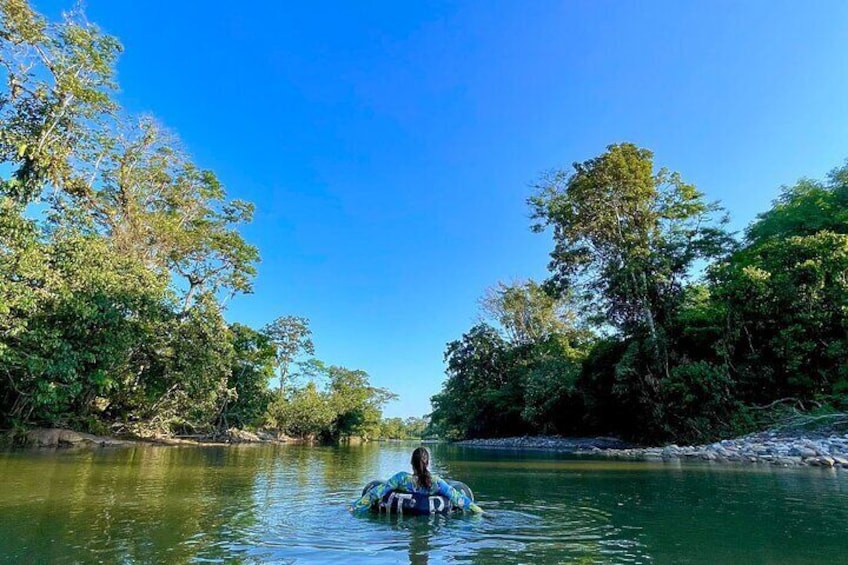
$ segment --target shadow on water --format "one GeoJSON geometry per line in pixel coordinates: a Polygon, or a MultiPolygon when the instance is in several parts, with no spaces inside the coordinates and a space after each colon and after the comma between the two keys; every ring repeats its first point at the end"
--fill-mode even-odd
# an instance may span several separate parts
{"type": "Polygon", "coordinates": [[[350,516],[345,508],[367,482],[408,468],[413,444],[374,444],[340,447],[262,446],[187,448],[142,447],[116,450],[0,452],[0,562],[243,563],[328,563],[349,562],[431,564],[442,563],[671,563],[694,564],[753,563],[787,564],[812,563],[848,552],[844,524],[848,522],[848,472],[626,462],[568,457],[555,454],[505,452],[433,445],[433,472],[469,483],[486,512],[485,516],[350,516]]]}

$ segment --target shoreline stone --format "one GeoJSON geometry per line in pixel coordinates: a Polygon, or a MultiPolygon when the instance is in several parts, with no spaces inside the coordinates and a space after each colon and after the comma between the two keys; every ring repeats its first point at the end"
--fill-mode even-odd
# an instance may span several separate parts
{"type": "Polygon", "coordinates": [[[681,446],[674,444],[663,446],[637,446],[612,438],[573,438],[557,436],[527,436],[503,438],[465,440],[455,443],[461,446],[483,448],[550,451],[578,455],[598,456],[619,459],[658,461],[702,461],[721,464],[754,464],[787,467],[808,466],[848,469],[848,434],[835,434],[789,435],[775,431],[766,431],[707,444],[681,446]]]}

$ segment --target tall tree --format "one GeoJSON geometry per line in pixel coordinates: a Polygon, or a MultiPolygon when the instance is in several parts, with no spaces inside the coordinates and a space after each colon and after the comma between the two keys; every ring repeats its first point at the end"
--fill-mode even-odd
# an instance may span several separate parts
{"type": "Polygon", "coordinates": [[[301,354],[314,355],[314,345],[311,338],[312,332],[309,326],[309,320],[303,317],[289,315],[277,318],[262,330],[269,337],[277,352],[277,366],[279,370],[279,389],[282,391],[289,376],[290,367],[295,359],[301,354]]]}
{"type": "Polygon", "coordinates": [[[679,305],[682,286],[690,276],[693,263],[698,259],[716,257],[730,244],[717,205],[708,203],[694,186],[683,181],[679,174],[662,169],[655,171],[652,152],[629,143],[609,146],[604,154],[573,166],[573,171],[554,171],[543,178],[529,202],[532,208],[535,232],[553,227],[554,246],[550,264],[553,282],[559,289],[587,292],[613,326],[626,335],[647,334],[655,358],[649,381],[656,388],[656,378],[669,374],[669,356],[664,328],[679,305]]]}
{"type": "Polygon", "coordinates": [[[52,229],[68,229],[106,234],[118,252],[134,255],[150,267],[168,270],[181,280],[184,312],[200,292],[250,292],[258,255],[256,248],[246,243],[237,231],[238,225],[251,221],[253,205],[239,200],[226,200],[223,188],[212,172],[198,168],[179,147],[179,142],[148,117],[134,122],[123,115],[114,99],[114,66],[121,47],[116,39],[102,33],[78,12],[70,12],[60,23],[50,23],[32,10],[26,0],[1,0],[0,5],[0,65],[10,89],[0,97],[0,158],[11,174],[0,182],[0,194],[21,208],[40,198],[45,199],[52,229]]]}
{"type": "Polygon", "coordinates": [[[258,255],[257,249],[244,241],[237,228],[252,219],[253,204],[238,200],[228,200],[221,184],[212,172],[198,168],[181,148],[178,139],[149,117],[119,125],[117,132],[107,131],[98,134],[81,169],[85,169],[87,182],[72,193],[56,195],[57,207],[64,213],[54,221],[58,223],[76,222],[77,218],[64,211],[80,210],[85,212],[85,221],[97,231],[106,235],[119,252],[135,256],[151,268],[169,272],[183,282],[178,285],[182,293],[183,312],[188,309],[199,293],[250,293],[258,255]]]}

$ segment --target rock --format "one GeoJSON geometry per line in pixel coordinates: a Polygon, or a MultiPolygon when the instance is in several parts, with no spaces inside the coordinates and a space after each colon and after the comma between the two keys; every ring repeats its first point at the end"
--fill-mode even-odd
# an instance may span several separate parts
{"type": "Polygon", "coordinates": [[[796,456],[804,458],[815,457],[819,454],[815,450],[807,447],[803,447],[793,446],[789,451],[789,456],[796,456]]]}
{"type": "Polygon", "coordinates": [[[678,458],[678,452],[679,448],[675,445],[671,445],[664,448],[661,453],[662,458],[665,459],[678,458]]]}
{"type": "Polygon", "coordinates": [[[263,440],[256,434],[248,431],[235,428],[230,428],[227,433],[227,440],[232,443],[257,443],[263,440]]]}
{"type": "Polygon", "coordinates": [[[116,446],[131,443],[126,441],[63,429],[49,428],[51,429],[33,429],[25,432],[25,444],[37,447],[67,447],[82,446],[86,445],[91,446],[116,446]]]}
{"type": "Polygon", "coordinates": [[[286,436],[280,435],[276,432],[272,432],[265,430],[257,430],[256,435],[260,440],[269,442],[273,441],[277,441],[291,439],[286,436]]]}
{"type": "Polygon", "coordinates": [[[763,463],[780,466],[795,466],[804,465],[848,468],[848,441],[837,435],[829,438],[800,436],[792,437],[774,432],[764,432],[733,439],[728,439],[696,446],[680,446],[672,444],[661,447],[635,447],[624,444],[613,438],[567,438],[550,436],[506,438],[464,441],[460,444],[487,447],[501,447],[550,450],[581,454],[591,454],[621,459],[661,460],[668,461],[684,458],[696,458],[707,461],[723,463],[728,462],[763,463]]]}

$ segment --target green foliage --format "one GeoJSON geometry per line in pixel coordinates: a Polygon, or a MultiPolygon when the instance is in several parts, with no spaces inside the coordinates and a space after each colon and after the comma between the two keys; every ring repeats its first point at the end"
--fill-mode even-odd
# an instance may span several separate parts
{"type": "MultiPolygon", "coordinates": [[[[276,350],[276,359],[279,370],[279,387],[282,392],[289,375],[290,366],[297,356],[302,353],[310,355],[314,354],[314,347],[311,337],[312,333],[307,319],[295,316],[284,316],[276,319],[265,327],[263,331],[270,339],[276,350]]],[[[311,368],[314,374],[318,374],[324,369],[319,364],[311,368]]]]}
{"type": "Polygon", "coordinates": [[[441,392],[432,398],[433,411],[431,415],[434,428],[442,437],[451,438],[506,434],[513,430],[515,421],[520,418],[521,404],[513,402],[512,383],[509,373],[512,365],[507,344],[495,329],[485,324],[481,324],[474,327],[459,340],[449,343],[445,355],[448,378],[441,392]]]}
{"type": "Polygon", "coordinates": [[[653,153],[626,143],[609,146],[606,153],[583,163],[574,163],[574,172],[556,171],[544,177],[530,200],[536,231],[553,228],[554,245],[550,266],[556,288],[583,290],[601,308],[610,324],[629,335],[646,328],[655,341],[663,325],[678,306],[681,287],[687,279],[694,261],[721,253],[730,240],[713,217],[721,211],[717,205],[707,203],[693,185],[685,183],[679,174],[662,169],[654,172],[653,153]]]}
{"type": "Polygon", "coordinates": [[[2,255],[4,278],[13,282],[3,287],[15,293],[0,316],[0,324],[5,328],[0,347],[0,361],[7,374],[6,415],[13,420],[60,421],[92,412],[95,398],[108,395],[118,387],[132,370],[137,344],[148,336],[145,318],[157,315],[165,290],[165,282],[128,258],[113,252],[103,240],[95,237],[70,235],[58,237],[48,245],[31,240],[22,242],[24,247],[2,255]],[[42,262],[39,267],[22,268],[33,256],[34,252],[42,262]]]}
{"type": "Polygon", "coordinates": [[[677,365],[673,369],[668,380],[663,383],[663,395],[660,403],[664,408],[661,437],[671,437],[681,441],[694,442],[706,440],[714,436],[717,431],[724,431],[737,408],[734,392],[734,383],[726,367],[713,365],[704,361],[690,363],[677,365]]]}
{"type": "Polygon", "coordinates": [[[533,345],[519,369],[524,379],[524,392],[522,416],[530,428],[545,433],[570,433],[579,430],[584,412],[582,394],[577,388],[577,380],[580,374],[581,364],[586,354],[586,342],[571,342],[562,334],[553,334],[533,345]]]}
{"type": "Polygon", "coordinates": [[[286,397],[281,390],[274,393],[274,398],[268,409],[268,425],[294,437],[305,438],[317,438],[326,434],[331,427],[336,417],[337,413],[333,407],[328,394],[319,390],[314,382],[309,382],[305,387],[292,391],[286,397]]]}
{"type": "Polygon", "coordinates": [[[747,232],[747,245],[726,263],[718,265],[713,272],[716,302],[720,304],[727,317],[726,353],[734,367],[742,399],[750,403],[767,403],[777,398],[790,397],[802,400],[821,399],[840,403],[848,387],[848,371],[844,362],[848,351],[848,277],[848,225],[845,206],[848,193],[848,166],[831,172],[826,183],[804,180],[787,189],[769,212],[762,214],[747,232]]]}
{"type": "Polygon", "coordinates": [[[484,298],[483,308],[504,330],[509,342],[488,326],[478,326],[447,347],[448,377],[441,392],[433,398],[433,428],[450,438],[521,433],[611,433],[642,441],[698,441],[775,424],[789,405],[792,411],[817,406],[838,410],[848,406],[848,276],[848,166],[833,171],[824,182],[804,180],[785,190],[774,206],[750,226],[741,245],[734,244],[725,232],[717,205],[707,204],[700,193],[674,173],[654,171],[651,152],[628,144],[610,146],[602,156],[574,165],[573,172],[556,171],[545,177],[530,201],[537,231],[552,228],[551,278],[544,286],[500,285],[484,298]],[[552,291],[563,312],[583,310],[596,333],[594,342],[566,325],[553,331],[528,331],[524,325],[553,328],[552,306],[542,298],[552,291]],[[706,270],[706,281],[693,279],[695,266],[706,270]]]}
{"type": "Polygon", "coordinates": [[[271,394],[268,387],[270,380],[274,374],[276,355],[272,342],[268,336],[249,327],[236,323],[231,326],[233,350],[233,363],[229,372],[228,389],[235,392],[234,397],[230,399],[221,415],[221,425],[225,428],[232,426],[243,428],[253,428],[260,425],[271,401],[271,394]]]}
{"type": "Polygon", "coordinates": [[[398,440],[417,439],[422,439],[425,435],[428,425],[427,419],[423,418],[411,417],[404,419],[397,417],[385,419],[381,422],[379,436],[382,439],[394,439],[398,440]]]}
{"type": "Polygon", "coordinates": [[[302,387],[289,387],[286,391],[278,390],[274,395],[266,413],[266,425],[294,437],[334,441],[355,436],[367,440],[381,437],[382,423],[382,405],[396,396],[384,389],[371,387],[367,373],[336,366],[326,366],[314,362],[311,367],[322,367],[327,385],[323,391],[314,380],[310,380],[302,387]]]}
{"type": "Polygon", "coordinates": [[[367,385],[367,376],[356,371],[346,380],[341,368],[332,368],[331,391],[321,392],[308,388],[272,398],[267,385],[278,367],[284,383],[289,365],[300,352],[313,353],[307,319],[281,316],[261,332],[239,324],[228,325],[223,318],[224,303],[235,293],[250,292],[259,252],[238,233],[241,226],[252,219],[253,204],[229,199],[215,174],[196,165],[175,138],[150,118],[127,117],[115,100],[114,66],[121,48],[116,39],[101,32],[76,11],[53,23],[33,11],[26,0],[0,0],[0,68],[8,88],[0,94],[0,363],[0,426],[53,425],[144,433],[218,433],[232,426],[253,427],[264,423],[267,412],[295,432],[340,436],[355,433],[366,435],[380,423],[380,407],[391,395],[367,385]]]}
{"type": "Polygon", "coordinates": [[[441,392],[432,398],[431,430],[442,437],[449,438],[498,436],[524,433],[532,429],[564,432],[574,429],[582,414],[579,407],[582,401],[573,386],[588,342],[576,340],[575,335],[551,334],[536,343],[512,344],[504,340],[493,327],[480,323],[458,340],[448,344],[445,356],[447,364],[448,378],[441,392]]]}
{"type": "Polygon", "coordinates": [[[780,240],[787,237],[813,235],[819,232],[826,231],[842,234],[848,233],[848,165],[830,172],[825,182],[807,179],[800,180],[796,185],[784,188],[780,197],[769,211],[759,215],[756,221],[746,230],[746,240],[752,244],[763,243],[769,240],[780,240]]]}
{"type": "Polygon", "coordinates": [[[160,427],[166,431],[185,432],[209,432],[229,400],[235,397],[235,393],[228,385],[233,358],[233,348],[229,330],[213,297],[204,294],[193,307],[172,326],[173,335],[171,350],[161,357],[163,374],[160,381],[168,388],[154,403],[155,411],[151,415],[154,422],[161,422],[160,427]]]}
{"type": "Polygon", "coordinates": [[[669,426],[662,399],[679,359],[677,322],[685,302],[695,261],[720,258],[731,248],[731,239],[724,230],[720,207],[706,202],[694,185],[684,182],[679,174],[662,169],[655,171],[652,152],[627,144],[612,145],[599,157],[574,165],[573,172],[557,171],[544,177],[531,201],[536,232],[553,227],[554,249],[551,255],[552,287],[571,293],[595,308],[594,318],[600,331],[612,330],[622,337],[624,349],[602,381],[611,386],[603,388],[604,403],[626,415],[637,435],[658,436],[669,426]]]}
{"type": "Polygon", "coordinates": [[[111,97],[114,90],[114,64],[122,48],[115,38],[103,34],[77,13],[70,13],[59,23],[49,22],[33,11],[26,0],[3,0],[0,4],[0,61],[9,90],[2,94],[0,109],[0,159],[13,173],[2,181],[2,192],[19,204],[26,204],[40,197],[45,184],[61,190],[71,190],[82,181],[75,168],[75,160],[93,134],[93,127],[112,113],[117,106],[111,97]]]}
{"type": "Polygon", "coordinates": [[[516,344],[528,344],[567,330],[574,318],[574,314],[569,310],[567,301],[550,293],[541,285],[531,280],[510,285],[500,282],[496,286],[488,289],[481,302],[482,310],[502,328],[510,342],[516,344]]]}
{"type": "Polygon", "coordinates": [[[804,398],[834,394],[848,381],[848,373],[844,361],[848,352],[848,317],[848,235],[823,231],[814,235],[789,237],[784,240],[752,245],[730,263],[717,270],[717,299],[725,304],[728,315],[727,348],[736,369],[743,398],[751,402],[767,402],[777,395],[804,398]]]}
{"type": "Polygon", "coordinates": [[[334,439],[356,436],[366,439],[378,437],[382,415],[380,407],[397,396],[387,390],[370,386],[368,374],[363,371],[347,369],[343,367],[331,366],[328,370],[330,402],[336,413],[330,435],[334,439]]]}

